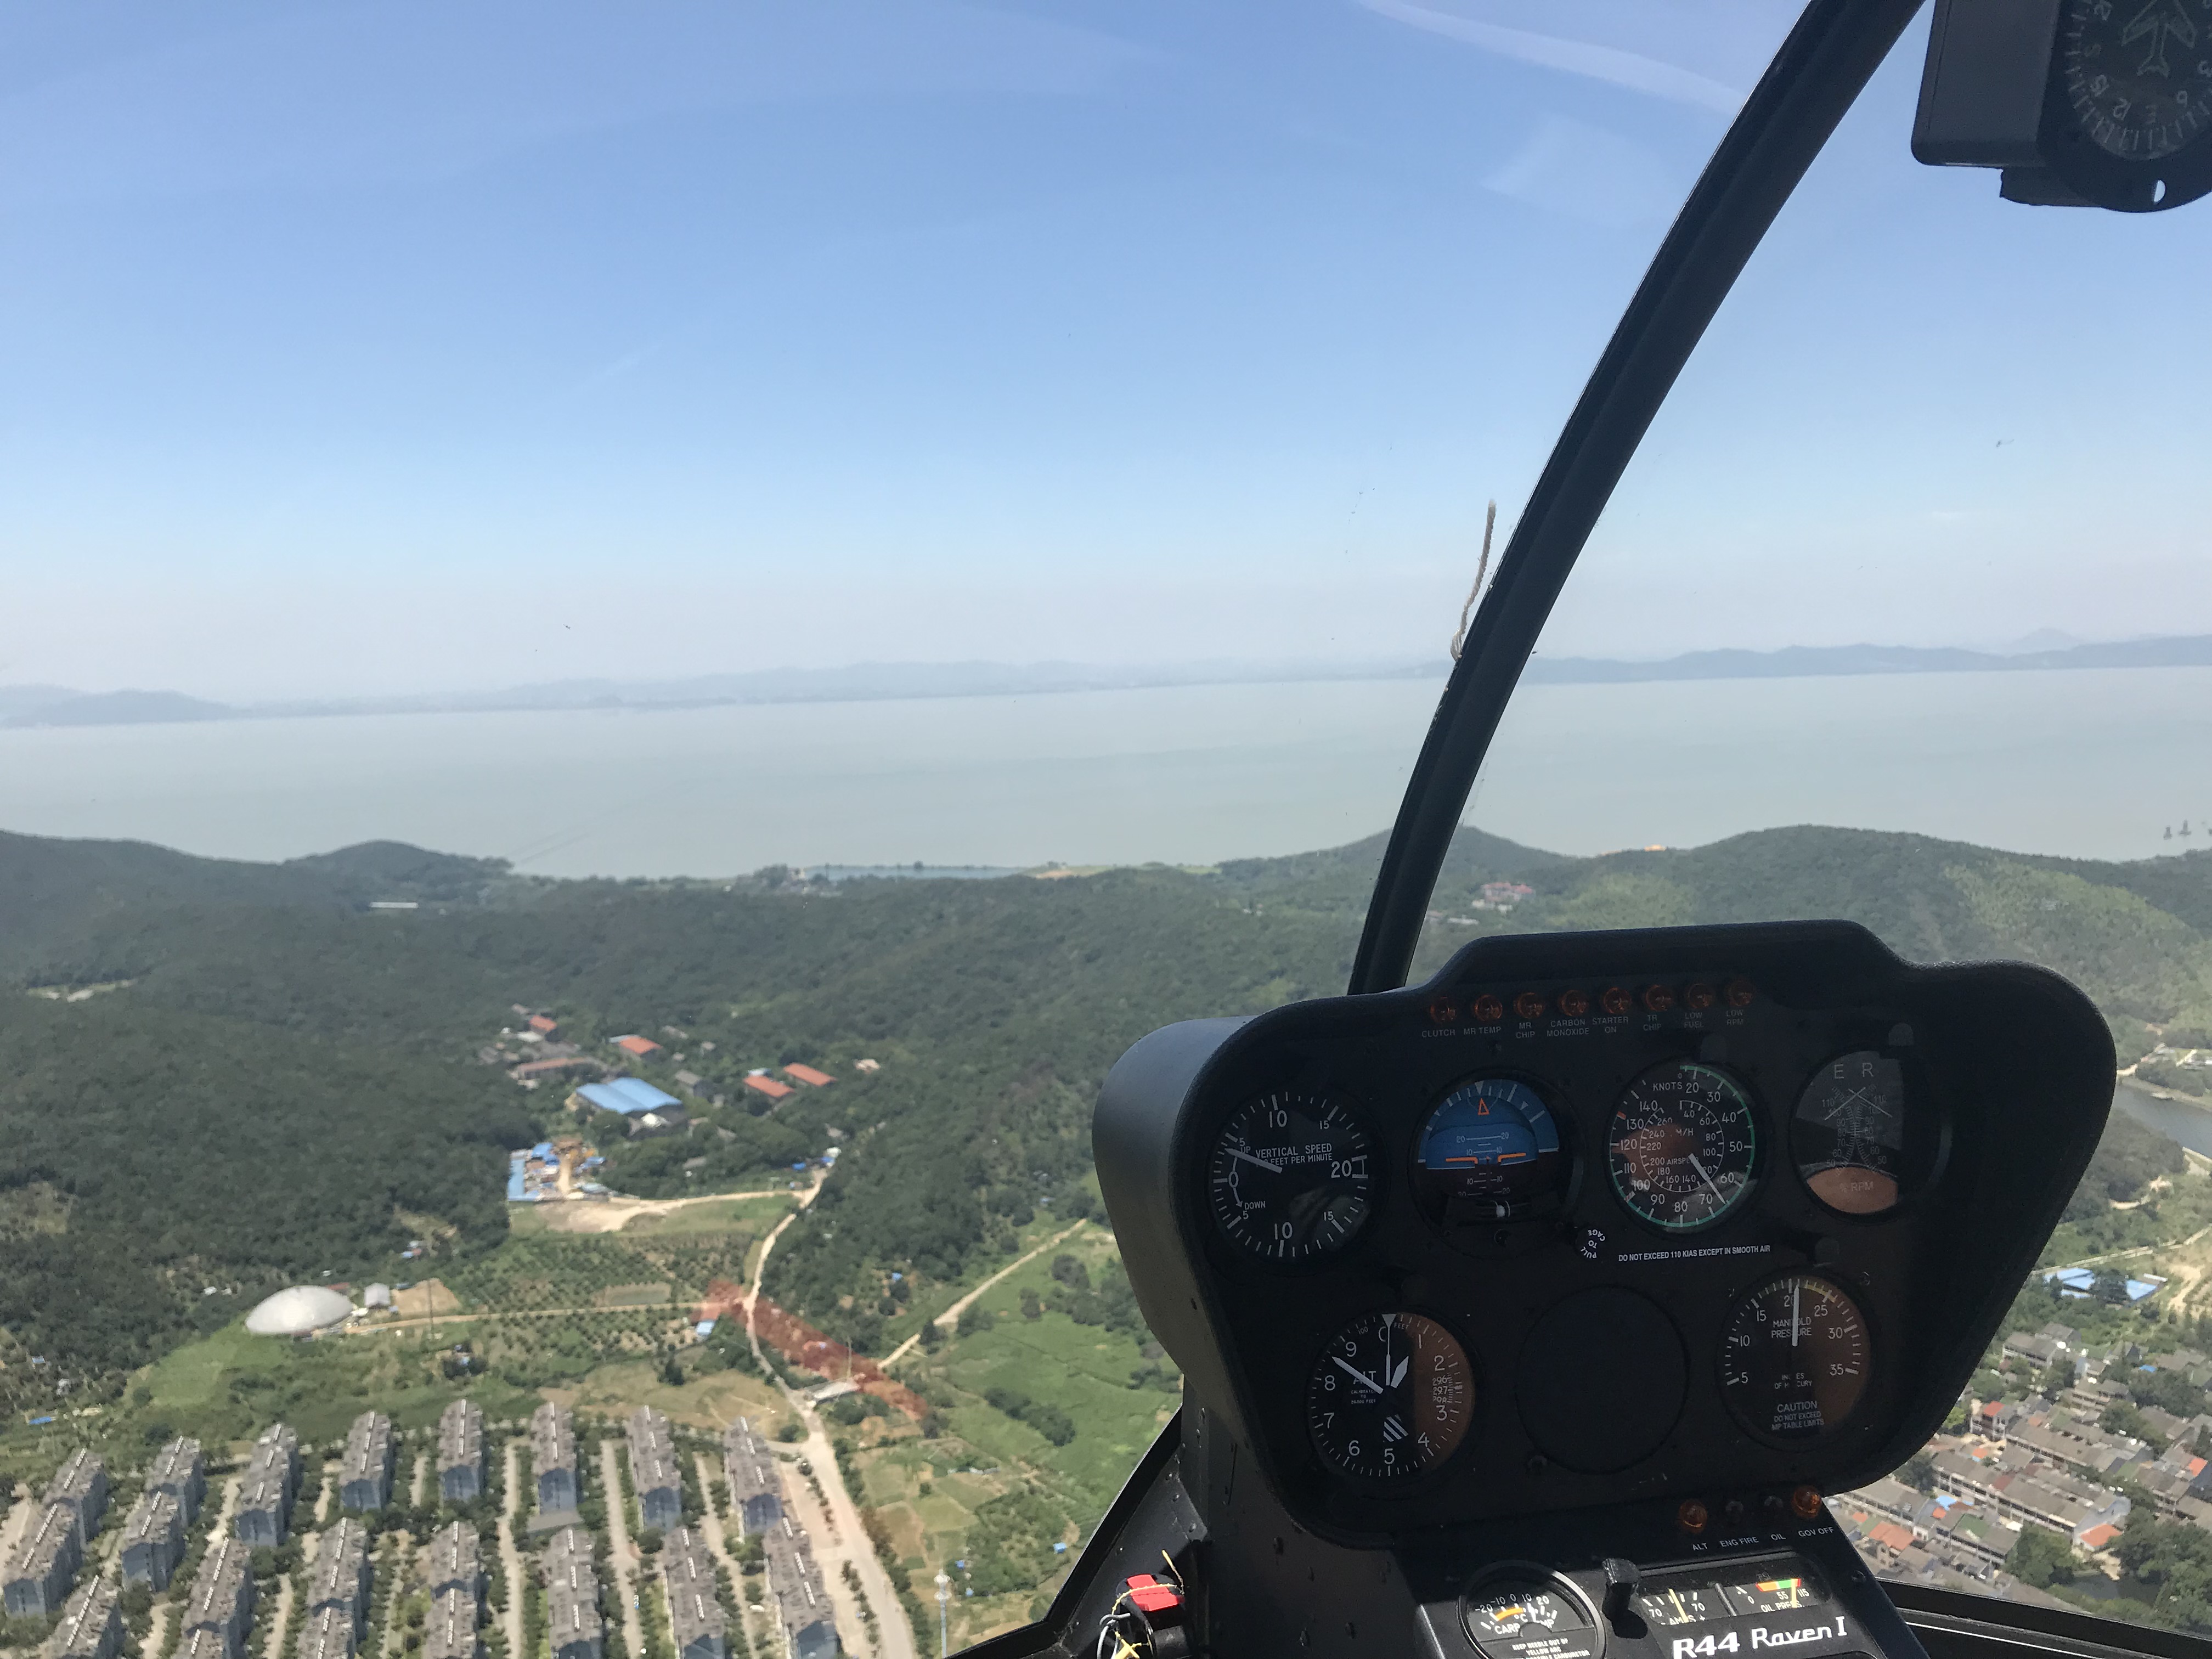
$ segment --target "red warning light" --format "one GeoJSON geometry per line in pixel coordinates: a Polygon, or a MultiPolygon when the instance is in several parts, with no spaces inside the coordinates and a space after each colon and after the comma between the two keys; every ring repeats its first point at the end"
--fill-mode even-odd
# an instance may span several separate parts
{"type": "Polygon", "coordinates": [[[1588,993],[1578,989],[1571,989],[1559,994],[1558,1006],[1561,1014],[1572,1018],[1579,1018],[1587,1014],[1591,1005],[1588,993]]]}
{"type": "Polygon", "coordinates": [[[1546,1001],[1542,994],[1533,991],[1524,991],[1516,994],[1513,1006],[1517,1015],[1525,1019],[1533,1019],[1542,1015],[1546,1007],[1546,1001]]]}
{"type": "Polygon", "coordinates": [[[1663,1012],[1671,1009],[1675,1004],[1675,994],[1670,987],[1655,984],[1646,988],[1643,994],[1644,1006],[1652,1012],[1663,1012]]]}
{"type": "Polygon", "coordinates": [[[1632,1000],[1628,992],[1621,987],[1613,986],[1607,988],[1600,995],[1600,1006],[1605,1013],[1616,1016],[1625,1014],[1631,1011],[1632,1000]]]}
{"type": "Polygon", "coordinates": [[[1477,1024],[1497,1024],[1504,1018],[1504,1007],[1499,998],[1491,994],[1482,994],[1473,1001],[1469,1011],[1472,1018],[1477,1024]]]}
{"type": "Polygon", "coordinates": [[[1427,1006],[1427,1017],[1431,1024],[1441,1026],[1456,1024],[1458,1020],[1458,1010],[1455,1002],[1448,998],[1438,998],[1427,1006]]]}
{"type": "Polygon", "coordinates": [[[1792,1511],[1801,1518],[1810,1520],[1818,1516],[1821,1510],[1822,1496],[1818,1488],[1809,1486],[1801,1486],[1793,1492],[1790,1501],[1792,1511]]]}
{"type": "Polygon", "coordinates": [[[1733,1008],[1747,1007],[1756,997],[1755,988],[1748,980],[1740,977],[1731,981],[1726,988],[1725,995],[1728,1005],[1733,1008]]]}
{"type": "Polygon", "coordinates": [[[1703,982],[1694,982],[1686,988],[1683,998],[1684,1006],[1689,1010],[1701,1012],[1711,1008],[1717,1000],[1713,987],[1703,982]]]}
{"type": "Polygon", "coordinates": [[[1709,1513],[1705,1504],[1695,1498],[1687,1498],[1681,1503],[1677,1510],[1677,1524],[1684,1532],[1692,1535],[1702,1534],[1709,1524],[1709,1513]]]}

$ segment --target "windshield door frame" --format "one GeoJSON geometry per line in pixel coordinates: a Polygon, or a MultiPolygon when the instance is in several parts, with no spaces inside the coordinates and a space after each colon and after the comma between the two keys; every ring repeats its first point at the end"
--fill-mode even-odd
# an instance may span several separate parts
{"type": "Polygon", "coordinates": [[[1922,0],[1811,0],[1721,142],[1660,246],[1557,441],[1480,602],[1416,761],[1379,869],[1347,988],[1350,994],[1388,991],[1405,984],[1437,878],[1480,765],[1559,594],[1660,407],[1742,270],[1819,154],[1918,10],[1922,0]]]}

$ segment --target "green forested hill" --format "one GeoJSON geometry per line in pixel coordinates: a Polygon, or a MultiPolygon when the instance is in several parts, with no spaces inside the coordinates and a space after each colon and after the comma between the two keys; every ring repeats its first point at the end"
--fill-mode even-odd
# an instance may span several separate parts
{"type": "MultiPolygon", "coordinates": [[[[475,1055],[519,1004],[550,1007],[586,1044],[634,1029],[661,1036],[729,1100],[690,1137],[617,1148],[614,1184],[650,1195],[740,1182],[842,1139],[847,1151],[821,1200],[778,1247],[771,1290],[866,1350],[884,1335],[878,1292],[889,1271],[950,1279],[993,1255],[1030,1218],[1087,1209],[1088,1111],[1100,1077],[1125,1045],[1162,1022],[1335,993],[1342,987],[1382,841],[1197,874],[1157,867],[1052,880],[705,883],[518,882],[494,865],[382,845],[280,866],[216,863],[137,846],[0,838],[0,1323],[99,1369],[215,1316],[192,1304],[216,1275],[391,1273],[393,1243],[434,1222],[453,1251],[492,1242],[504,1228],[500,1147],[530,1139],[558,1112],[558,1088],[526,1095],[475,1055]],[[842,1080],[769,1109],[738,1086],[744,1069],[797,1060],[823,1065],[842,1080]],[[129,981],[87,1001],[57,1002],[29,988],[129,981]],[[366,896],[420,896],[419,911],[364,914],[366,896]],[[88,1323],[60,1312],[89,1300],[114,1316],[88,1323]]],[[[2130,1060],[2156,1038],[2202,1042],[2212,1025],[2212,854],[2118,866],[2027,858],[1912,836],[1799,827],[1690,849],[1569,859],[1463,831],[1439,888],[1422,970],[1479,933],[1824,916],[1860,920],[1913,959],[2027,957],[2076,978],[2109,1013],[2130,1060]],[[1509,914],[1473,908],[1481,882],[1510,878],[1534,890],[1509,914]]]]}

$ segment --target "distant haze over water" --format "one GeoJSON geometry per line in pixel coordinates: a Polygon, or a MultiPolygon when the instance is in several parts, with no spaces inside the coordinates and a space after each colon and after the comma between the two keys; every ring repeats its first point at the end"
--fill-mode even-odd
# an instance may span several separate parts
{"type": "MultiPolygon", "coordinates": [[[[508,857],[526,871],[555,875],[729,875],[769,864],[1028,866],[1211,861],[1337,845],[1388,827],[1441,687],[1430,678],[1192,685],[1061,693],[630,710],[584,709],[311,717],[0,730],[0,828],[31,834],[149,840],[205,855],[275,860],[386,836],[454,853],[508,857]]],[[[1466,817],[1490,831],[1563,853],[1702,843],[1745,830],[1803,822],[1910,831],[2023,851],[2125,860],[2212,844],[2212,667],[2136,668],[1524,686],[1466,817]],[[2195,836],[2164,840],[2185,817],[2195,836]]]]}

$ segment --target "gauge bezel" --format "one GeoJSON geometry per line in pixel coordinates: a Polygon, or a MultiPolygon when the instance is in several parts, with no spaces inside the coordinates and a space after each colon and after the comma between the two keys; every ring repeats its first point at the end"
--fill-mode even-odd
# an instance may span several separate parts
{"type": "Polygon", "coordinates": [[[1198,1205],[1208,1237],[1219,1258],[1244,1268],[1277,1276],[1324,1272],[1345,1261],[1373,1231],[1389,1184],[1387,1173],[1391,1160],[1387,1139],[1378,1128],[1377,1116],[1359,1097],[1331,1083],[1285,1082],[1243,1092],[1216,1118],[1203,1137],[1203,1154],[1195,1163],[1198,1205]],[[1332,1104],[1344,1110],[1365,1139],[1370,1169],[1366,1191],[1367,1210],[1358,1226],[1340,1241],[1294,1257],[1270,1256],[1249,1247],[1227,1231],[1215,1206],[1212,1168],[1226,1126],[1245,1110],[1259,1105],[1272,1096],[1291,1096],[1332,1104]]]}
{"type": "Polygon", "coordinates": [[[1764,1274],[1728,1297],[1711,1352],[1714,1393],[1733,1422],[1759,1443],[1778,1450],[1807,1451],[1831,1446],[1869,1425],[1863,1413],[1882,1380],[1879,1373],[1881,1344],[1859,1288],[1850,1282],[1850,1276],[1822,1264],[1809,1262],[1764,1274]],[[1793,1278],[1814,1278],[1831,1284],[1856,1311],[1863,1336],[1866,1374],[1856,1398],[1844,1419],[1810,1437],[1779,1437],[1753,1424],[1731,1397],[1724,1380],[1728,1335],[1741,1309],[1771,1287],[1793,1278]]]}
{"type": "Polygon", "coordinates": [[[1413,1496],[1424,1492],[1452,1475],[1482,1438],[1483,1416],[1492,1395],[1477,1349],[1469,1342],[1457,1323],[1428,1304],[1393,1300],[1380,1302],[1338,1319],[1309,1358],[1300,1390],[1300,1409],[1310,1454],[1326,1478],[1366,1497],[1413,1496]],[[1430,1468],[1403,1475],[1370,1476],[1342,1468],[1322,1442],[1313,1423],[1312,1389],[1330,1346],[1351,1327],[1382,1314],[1420,1317],[1437,1326],[1458,1348],[1468,1371],[1468,1386],[1472,1396],[1465,1426],[1455,1448],[1430,1468]]]}
{"type": "Polygon", "coordinates": [[[1619,1208],[1637,1224],[1668,1238],[1681,1238],[1717,1229],[1755,1211],[1758,1199],[1765,1186],[1776,1136],[1772,1115],[1757,1091],[1740,1071],[1689,1054],[1658,1060],[1640,1069],[1617,1091],[1604,1115],[1601,1154],[1605,1167],[1606,1184],[1619,1208]],[[1623,1190],[1613,1166],[1613,1122],[1628,1095],[1647,1078],[1663,1068],[1679,1066],[1697,1066],[1723,1076],[1741,1097],[1753,1133],[1752,1158],[1742,1188],[1718,1213],[1687,1224],[1670,1224],[1643,1213],[1623,1190]]]}
{"type": "Polygon", "coordinates": [[[1410,1121],[1401,1167],[1411,1206],[1433,1232],[1457,1248],[1480,1255],[1515,1250],[1540,1235],[1547,1235],[1576,1210],[1587,1161],[1581,1152],[1579,1117],[1565,1091],[1556,1083],[1522,1069],[1488,1066],[1459,1075],[1440,1089],[1432,1090],[1410,1121]],[[1431,1119],[1454,1094],[1477,1083],[1512,1082],[1532,1091],[1550,1115],[1559,1139],[1560,1174],[1546,1205],[1518,1216],[1458,1223],[1448,1219],[1448,1204],[1434,1202],[1424,1187],[1428,1175],[1419,1156],[1431,1119]]]}
{"type": "Polygon", "coordinates": [[[2058,17],[2046,79],[2037,148],[2047,167],[2063,183],[2098,207],[2124,212],[2154,212],[2185,205],[2212,191],[2212,131],[2198,134],[2166,155],[2153,160],[2118,156],[2095,142],[2085,128],[2069,88],[2068,42],[2070,17],[2058,17]]]}
{"type": "Polygon", "coordinates": [[[1952,1121],[1926,1065],[1912,1047],[1869,1037],[1853,1042],[1845,1033],[1834,1049],[1807,1072],[1791,1095],[1778,1138],[1790,1171],[1800,1189],[1825,1218],[1859,1226],[1879,1225],[1917,1211],[1923,1198],[1938,1186],[1952,1151],[1952,1121]],[[1899,1066],[1907,1111],[1907,1135],[1900,1151],[1899,1196],[1895,1203],[1881,1211],[1858,1212],[1840,1209],[1828,1203],[1812,1187],[1798,1149],[1799,1111],[1806,1095],[1823,1072],[1840,1060],[1858,1053],[1873,1053],[1899,1066]]]}
{"type": "Polygon", "coordinates": [[[1550,1566],[1534,1561],[1510,1559],[1493,1563],[1481,1569],[1462,1590],[1459,1608],[1461,1628],[1466,1640],[1487,1659],[1492,1659],[1491,1652],[1472,1627],[1472,1615],[1476,1601],[1489,1587],[1507,1581],[1539,1587],[1571,1602],[1583,1613],[1590,1632],[1593,1653],[1602,1656],[1606,1649],[1607,1629],[1596,1606],[1573,1581],[1550,1566]]]}

